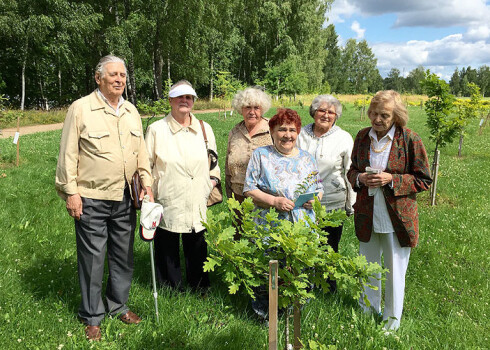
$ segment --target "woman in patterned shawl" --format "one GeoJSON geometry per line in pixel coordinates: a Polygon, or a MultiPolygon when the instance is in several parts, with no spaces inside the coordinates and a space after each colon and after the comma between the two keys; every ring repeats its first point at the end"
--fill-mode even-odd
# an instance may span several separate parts
{"type": "MultiPolygon", "coordinates": [[[[376,262],[381,265],[381,255],[384,255],[384,265],[389,271],[386,276],[384,318],[386,322],[384,326],[388,331],[398,329],[403,308],[406,272],[412,247],[416,246],[418,239],[418,218],[416,193],[427,190],[432,182],[426,151],[421,139],[416,133],[405,127],[408,120],[407,110],[399,94],[392,90],[378,92],[373,98],[367,113],[373,126],[361,130],[356,137],[351,158],[352,163],[347,176],[352,186],[357,193],[357,198],[354,208],[354,218],[356,234],[360,242],[360,254],[365,256],[368,262],[376,262]]],[[[377,290],[366,287],[365,294],[370,303],[370,307],[365,306],[361,297],[360,303],[365,311],[381,314],[381,280],[371,278],[371,283],[377,290]]]]}

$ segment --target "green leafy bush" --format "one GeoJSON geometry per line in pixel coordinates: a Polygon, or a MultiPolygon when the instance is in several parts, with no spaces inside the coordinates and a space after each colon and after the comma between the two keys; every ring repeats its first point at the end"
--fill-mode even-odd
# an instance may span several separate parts
{"type": "Polygon", "coordinates": [[[316,198],[314,205],[317,221],[308,220],[293,223],[287,220],[280,220],[275,209],[271,209],[265,217],[266,225],[257,225],[253,220],[259,216],[259,210],[255,210],[252,200],[248,198],[241,204],[232,197],[227,202],[229,210],[216,213],[208,210],[206,228],[206,241],[211,249],[204,267],[205,271],[217,271],[228,286],[230,294],[235,294],[241,287],[254,299],[253,287],[268,286],[269,260],[279,260],[279,307],[286,307],[296,300],[303,304],[310,298],[316,297],[310,288],[314,284],[326,292],[329,288],[326,278],[337,279],[338,288],[347,292],[357,299],[361,296],[364,284],[368,283],[368,277],[383,270],[379,265],[366,262],[364,256],[347,257],[335,252],[327,243],[327,237],[320,227],[329,226],[339,226],[347,216],[343,211],[326,212],[316,198]],[[241,239],[234,240],[237,222],[236,210],[242,214],[241,239]]]}
{"type": "Polygon", "coordinates": [[[0,111],[0,127],[6,127],[11,125],[17,118],[18,113],[15,111],[0,111]]]}

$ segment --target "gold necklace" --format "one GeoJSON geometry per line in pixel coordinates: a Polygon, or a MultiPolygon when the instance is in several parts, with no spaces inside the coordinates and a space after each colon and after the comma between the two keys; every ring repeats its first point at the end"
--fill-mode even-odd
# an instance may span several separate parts
{"type": "Polygon", "coordinates": [[[371,147],[372,151],[374,151],[376,153],[381,153],[387,148],[390,143],[390,141],[386,142],[382,148],[381,149],[377,149],[374,147],[373,138],[371,138],[371,147]]]}

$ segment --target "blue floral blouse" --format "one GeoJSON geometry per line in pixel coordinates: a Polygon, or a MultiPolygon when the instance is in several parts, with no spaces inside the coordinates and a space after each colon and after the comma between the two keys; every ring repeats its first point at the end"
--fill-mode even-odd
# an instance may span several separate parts
{"type": "MultiPolygon", "coordinates": [[[[298,197],[300,193],[295,192],[308,176],[312,177],[309,188],[301,193],[322,191],[322,186],[319,179],[317,165],[314,157],[307,152],[300,149],[297,155],[289,157],[282,155],[276,151],[273,145],[258,148],[253,152],[247,168],[243,193],[257,189],[274,196],[286,197],[291,200],[295,201],[298,197]],[[316,176],[311,174],[317,172],[316,176]]],[[[306,214],[313,220],[316,218],[313,210],[307,210],[302,207],[295,207],[291,212],[284,212],[278,211],[279,218],[296,222],[300,220],[304,220],[306,214]]],[[[269,210],[264,208],[261,213],[261,217],[265,217],[269,210]]]]}

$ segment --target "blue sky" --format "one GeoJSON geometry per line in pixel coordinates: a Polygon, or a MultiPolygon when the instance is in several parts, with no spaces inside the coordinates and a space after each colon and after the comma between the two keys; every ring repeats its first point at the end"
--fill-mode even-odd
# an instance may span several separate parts
{"type": "Polygon", "coordinates": [[[476,68],[482,65],[490,66],[490,0],[335,0],[329,13],[326,24],[334,23],[341,45],[350,38],[366,39],[378,59],[378,67],[382,76],[385,77],[392,67],[396,67],[406,75],[420,64],[448,81],[456,67],[460,68],[469,66],[476,68]]]}

